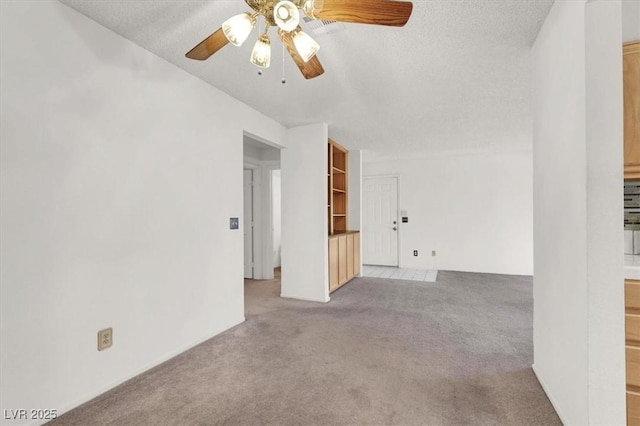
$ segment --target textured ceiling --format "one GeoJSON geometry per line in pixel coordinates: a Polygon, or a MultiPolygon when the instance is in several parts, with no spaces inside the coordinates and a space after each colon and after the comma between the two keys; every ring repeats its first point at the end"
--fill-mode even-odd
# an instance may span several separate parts
{"type": "Polygon", "coordinates": [[[322,45],[318,56],[325,69],[325,74],[313,80],[304,80],[289,57],[285,58],[284,67],[287,83],[281,84],[283,70],[281,44],[272,30],[273,65],[260,77],[248,59],[256,31],[242,47],[228,45],[205,62],[189,60],[183,54],[218,28],[225,19],[249,9],[242,0],[213,1],[129,0],[61,0],[66,4],[121,35],[289,127],[317,122],[328,122],[331,136],[349,148],[370,149],[369,158],[384,155],[403,157],[443,151],[526,149],[531,147],[531,46],[554,0],[417,0],[408,24],[403,29],[347,23],[342,31],[313,37],[322,45]]]}

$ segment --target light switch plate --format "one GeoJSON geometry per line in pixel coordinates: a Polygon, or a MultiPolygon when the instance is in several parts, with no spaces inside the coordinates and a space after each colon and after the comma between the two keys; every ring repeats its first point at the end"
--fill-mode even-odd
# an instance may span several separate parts
{"type": "Polygon", "coordinates": [[[239,229],[239,220],[237,217],[234,217],[230,218],[230,228],[231,230],[235,230],[239,229]]]}

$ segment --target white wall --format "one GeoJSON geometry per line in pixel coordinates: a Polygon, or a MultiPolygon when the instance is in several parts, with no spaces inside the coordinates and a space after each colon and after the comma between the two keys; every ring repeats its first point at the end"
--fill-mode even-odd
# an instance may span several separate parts
{"type": "Polygon", "coordinates": [[[273,249],[274,267],[278,267],[281,266],[281,210],[281,170],[272,170],[272,207],[273,211],[272,215],[273,243],[273,249]]]}
{"type": "Polygon", "coordinates": [[[47,1],[32,2],[2,1],[0,5],[1,121],[0,125],[1,215],[1,409],[50,408],[62,412],[193,345],[243,321],[242,232],[229,230],[229,216],[242,217],[242,137],[245,130],[278,144],[286,144],[286,128],[59,3],[47,1]],[[114,327],[114,347],[102,352],[96,351],[97,330],[114,327]]]}
{"type": "Polygon", "coordinates": [[[534,370],[565,424],[625,424],[624,381],[624,342],[622,258],[622,151],[621,32],[620,1],[556,1],[534,44],[534,319],[534,370]]]}
{"type": "Polygon", "coordinates": [[[287,142],[288,148],[281,153],[282,203],[282,269],[281,292],[282,297],[322,302],[329,302],[328,285],[328,232],[327,209],[327,151],[328,129],[327,124],[316,124],[289,129],[287,142]]]}
{"type": "Polygon", "coordinates": [[[572,424],[588,424],[587,331],[588,322],[587,295],[586,223],[585,78],[585,1],[559,1],[553,6],[539,34],[534,47],[534,94],[535,98],[534,157],[534,370],[564,422],[572,424]]]}
{"type": "Polygon", "coordinates": [[[625,347],[623,249],[623,165],[623,96],[621,42],[620,32],[621,12],[620,5],[608,0],[599,0],[586,3],[586,129],[587,191],[587,251],[589,338],[589,423],[594,424],[624,423],[626,414],[626,404],[625,347]]]}
{"type": "MultiPolygon", "coordinates": [[[[350,150],[348,157],[348,186],[348,230],[361,230],[362,218],[362,167],[363,152],[360,150],[350,150]]],[[[362,241],[361,239],[360,250],[360,272],[357,276],[362,276],[362,241]]]]}
{"type": "Polygon", "coordinates": [[[626,42],[640,40],[640,0],[622,0],[622,21],[623,41],[626,42]]]}
{"type": "Polygon", "coordinates": [[[361,230],[362,216],[361,208],[362,200],[362,151],[358,150],[350,150],[348,156],[348,175],[348,230],[361,230]]]}
{"type": "MultiPolygon", "coordinates": [[[[248,163],[252,165],[259,165],[261,158],[261,150],[258,148],[244,144],[243,149],[243,157],[245,164],[248,163]]],[[[245,140],[248,136],[243,136],[245,140]]]]}
{"type": "Polygon", "coordinates": [[[427,158],[367,162],[366,155],[363,170],[363,176],[390,175],[399,175],[399,210],[407,210],[409,222],[399,224],[400,239],[399,258],[402,267],[530,275],[532,271],[532,152],[507,152],[503,153],[445,153],[427,158]],[[418,250],[419,256],[413,257],[413,250],[418,250]],[[436,257],[431,256],[431,250],[436,250],[436,257]]]}

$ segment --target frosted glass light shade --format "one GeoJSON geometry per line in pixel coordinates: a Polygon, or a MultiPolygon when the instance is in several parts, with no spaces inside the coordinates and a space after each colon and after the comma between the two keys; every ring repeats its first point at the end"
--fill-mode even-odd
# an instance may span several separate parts
{"type": "Polygon", "coordinates": [[[283,0],[276,4],[273,10],[275,24],[284,31],[291,32],[299,25],[300,15],[298,8],[291,1],[283,0]]]}
{"type": "Polygon", "coordinates": [[[227,20],[222,24],[222,28],[225,35],[229,42],[236,46],[241,46],[248,37],[255,24],[255,18],[246,12],[232,17],[227,20]]]}
{"type": "Polygon", "coordinates": [[[302,31],[298,31],[293,37],[293,42],[298,53],[304,62],[308,62],[318,51],[320,47],[318,43],[314,40],[307,34],[302,31]]]}
{"type": "Polygon", "coordinates": [[[322,9],[323,7],[323,0],[305,0],[302,4],[302,8],[306,16],[313,19],[317,19],[315,15],[315,12],[322,9]]]}
{"type": "Polygon", "coordinates": [[[261,68],[268,68],[270,65],[271,53],[270,42],[268,37],[264,34],[259,37],[259,38],[254,47],[251,54],[250,61],[255,65],[261,68]]]}

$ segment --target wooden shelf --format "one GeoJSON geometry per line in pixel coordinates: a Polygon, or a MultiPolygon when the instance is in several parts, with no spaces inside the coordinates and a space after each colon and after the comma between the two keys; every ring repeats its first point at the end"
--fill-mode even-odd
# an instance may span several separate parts
{"type": "Polygon", "coordinates": [[[328,211],[329,235],[343,233],[347,230],[348,182],[348,151],[334,141],[329,140],[328,147],[328,157],[329,161],[328,170],[328,201],[329,207],[328,211]]]}

